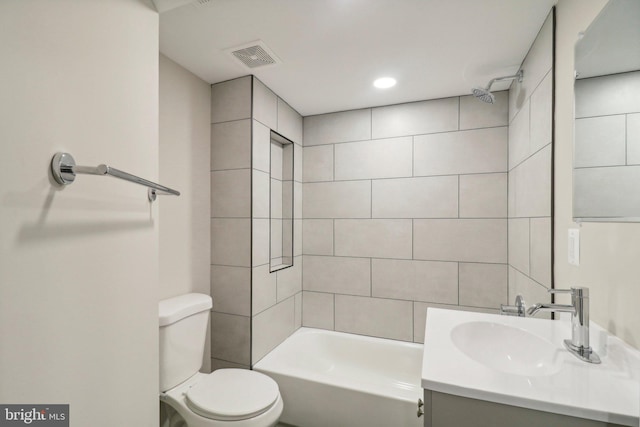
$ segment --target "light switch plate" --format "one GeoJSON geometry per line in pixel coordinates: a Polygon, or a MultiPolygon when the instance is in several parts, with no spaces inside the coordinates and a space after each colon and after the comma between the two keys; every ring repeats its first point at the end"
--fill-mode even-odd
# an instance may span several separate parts
{"type": "Polygon", "coordinates": [[[579,266],[580,262],[580,229],[568,229],[568,262],[572,265],[579,266]]]}

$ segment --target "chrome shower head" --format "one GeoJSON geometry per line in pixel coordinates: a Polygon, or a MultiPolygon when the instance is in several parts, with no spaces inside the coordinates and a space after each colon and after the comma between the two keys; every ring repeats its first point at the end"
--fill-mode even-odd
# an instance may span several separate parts
{"type": "Polygon", "coordinates": [[[472,92],[474,96],[475,97],[482,101],[486,103],[493,104],[495,101],[495,97],[489,90],[482,88],[477,87],[472,89],[472,92]]]}
{"type": "Polygon", "coordinates": [[[507,76],[495,78],[490,81],[486,88],[482,88],[478,87],[472,89],[473,96],[486,103],[493,104],[495,101],[495,97],[490,91],[492,84],[497,81],[512,80],[516,80],[521,83],[523,79],[523,70],[519,70],[518,73],[512,76],[507,76]]]}

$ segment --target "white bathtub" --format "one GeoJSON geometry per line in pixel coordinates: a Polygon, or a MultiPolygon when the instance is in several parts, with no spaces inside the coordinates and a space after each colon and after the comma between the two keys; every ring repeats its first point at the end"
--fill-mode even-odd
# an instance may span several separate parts
{"type": "Polygon", "coordinates": [[[254,369],[270,376],[277,381],[284,401],[284,410],[280,422],[302,427],[422,427],[423,419],[417,417],[417,400],[422,397],[421,374],[422,345],[404,342],[308,328],[300,328],[255,365],[254,369]]]}

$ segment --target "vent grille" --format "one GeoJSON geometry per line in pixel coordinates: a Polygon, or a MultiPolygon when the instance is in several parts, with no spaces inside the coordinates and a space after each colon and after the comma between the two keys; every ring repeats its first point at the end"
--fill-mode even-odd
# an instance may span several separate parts
{"type": "Polygon", "coordinates": [[[212,1],[214,0],[193,0],[193,3],[192,3],[195,8],[200,8],[212,6],[214,2],[212,1]]]}
{"type": "Polygon", "coordinates": [[[280,61],[266,45],[261,41],[256,41],[245,45],[225,50],[250,69],[274,65],[280,63],[280,61]]]}

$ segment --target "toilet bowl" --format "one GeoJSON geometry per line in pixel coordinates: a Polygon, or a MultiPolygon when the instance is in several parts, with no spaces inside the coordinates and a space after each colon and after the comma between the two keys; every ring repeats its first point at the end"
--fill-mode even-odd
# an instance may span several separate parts
{"type": "Polygon", "coordinates": [[[238,369],[221,369],[209,374],[198,373],[183,383],[161,394],[160,399],[173,408],[184,420],[188,427],[270,427],[276,425],[283,411],[283,404],[277,384],[270,377],[254,371],[238,369]]]}
{"type": "Polygon", "coordinates": [[[160,345],[160,400],[166,403],[180,417],[171,416],[163,425],[172,427],[199,427],[271,427],[276,425],[283,411],[283,402],[276,382],[264,374],[244,369],[220,369],[208,374],[198,372],[201,366],[206,330],[210,309],[212,305],[211,296],[200,294],[189,294],[161,301],[159,305],[160,345]]]}

